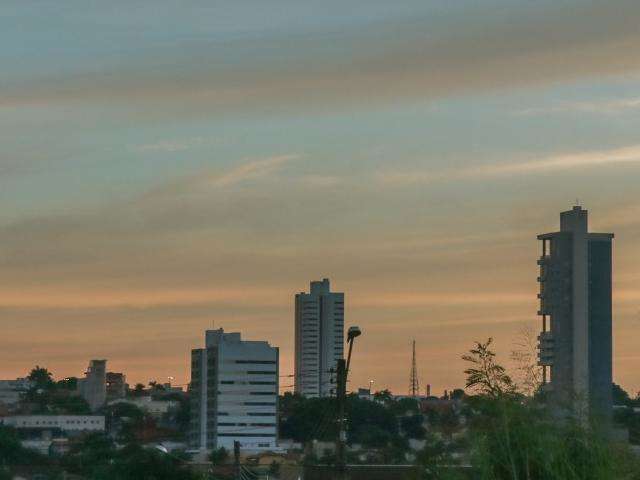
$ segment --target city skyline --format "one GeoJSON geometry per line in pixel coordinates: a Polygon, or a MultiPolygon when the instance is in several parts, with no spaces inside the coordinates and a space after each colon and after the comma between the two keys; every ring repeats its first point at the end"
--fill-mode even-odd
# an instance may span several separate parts
{"type": "Polygon", "coordinates": [[[593,231],[614,231],[613,379],[631,393],[640,390],[637,349],[640,314],[640,202],[637,191],[640,174],[640,88],[637,21],[640,4],[619,0],[605,6],[492,0],[480,6],[473,2],[325,2],[321,7],[276,1],[267,8],[259,2],[217,8],[209,2],[192,1],[192,8],[143,2],[136,9],[68,2],[63,6],[9,2],[0,21],[0,61],[9,66],[0,83],[0,308],[0,378],[22,377],[36,364],[50,368],[58,377],[81,376],[90,359],[107,358],[110,370],[125,373],[130,384],[174,377],[177,385],[189,382],[189,351],[200,346],[202,333],[214,325],[280,347],[281,374],[294,374],[293,295],[311,280],[326,277],[348,298],[345,327],[356,324],[364,330],[354,352],[349,389],[370,385],[406,394],[411,364],[411,340],[416,338],[421,385],[431,384],[434,393],[464,385],[462,353],[490,335],[505,364],[522,328],[538,333],[537,233],[556,230],[556,214],[578,202],[590,211],[593,231]]]}

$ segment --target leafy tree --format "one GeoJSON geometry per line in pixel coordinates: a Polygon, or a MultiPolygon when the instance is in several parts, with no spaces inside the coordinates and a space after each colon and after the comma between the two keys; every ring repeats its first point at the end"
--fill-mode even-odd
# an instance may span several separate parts
{"type": "Polygon", "coordinates": [[[78,379],[75,377],[70,377],[58,381],[56,384],[58,388],[75,392],[77,389],[78,383],[78,379]]]}
{"type": "Polygon", "coordinates": [[[393,398],[392,393],[387,389],[384,390],[375,392],[373,395],[374,400],[379,401],[385,403],[391,401],[393,398]]]}
{"type": "Polygon", "coordinates": [[[423,425],[424,420],[424,416],[420,414],[413,414],[413,415],[401,417],[400,420],[400,425],[402,430],[406,436],[408,438],[421,440],[425,438],[426,431],[423,425]]]}
{"type": "Polygon", "coordinates": [[[72,472],[83,476],[91,480],[194,480],[198,477],[186,468],[182,459],[174,455],[168,455],[155,449],[142,447],[136,444],[130,444],[119,450],[115,448],[113,442],[104,435],[89,435],[75,444],[69,454],[65,455],[62,461],[66,469],[72,472]]]}
{"type": "Polygon", "coordinates": [[[505,368],[495,362],[495,358],[496,354],[489,348],[493,340],[490,338],[484,343],[476,342],[476,346],[467,354],[461,358],[472,365],[463,372],[467,375],[466,387],[470,388],[480,394],[495,398],[501,397],[515,393],[516,388],[511,378],[506,372],[505,368]]]}
{"type": "Polygon", "coordinates": [[[612,385],[612,390],[613,404],[616,405],[633,406],[633,401],[630,397],[628,393],[620,386],[614,383],[612,385]]]}
{"type": "Polygon", "coordinates": [[[451,393],[451,399],[454,400],[460,400],[464,399],[465,395],[465,393],[463,389],[457,388],[459,389],[454,389],[451,393]]]}
{"type": "Polygon", "coordinates": [[[229,457],[229,452],[223,447],[221,447],[212,451],[209,457],[210,461],[215,465],[219,465],[223,464],[227,461],[229,457]]]}
{"type": "Polygon", "coordinates": [[[472,438],[472,461],[478,472],[478,478],[482,480],[526,480],[530,479],[559,480],[610,480],[630,477],[624,472],[632,470],[627,461],[619,461],[612,446],[599,436],[597,429],[586,426],[579,422],[567,419],[561,422],[551,417],[547,409],[535,399],[518,394],[517,389],[503,367],[496,363],[495,354],[490,348],[491,340],[483,344],[479,343],[463,358],[472,364],[467,370],[467,385],[477,393],[468,399],[474,415],[469,425],[472,438]]]}
{"type": "Polygon", "coordinates": [[[36,365],[29,374],[27,378],[32,382],[34,382],[36,388],[45,389],[51,388],[54,384],[53,378],[53,374],[45,368],[40,366],[36,365]]]}
{"type": "Polygon", "coordinates": [[[451,445],[432,433],[428,433],[425,437],[425,447],[417,454],[416,463],[422,467],[420,478],[427,480],[456,480],[466,478],[458,470],[451,468],[456,463],[453,458],[451,445]]]}
{"type": "Polygon", "coordinates": [[[23,447],[16,431],[8,427],[0,426],[0,465],[37,465],[45,463],[46,459],[36,452],[23,447]]]}
{"type": "Polygon", "coordinates": [[[140,383],[137,383],[132,391],[130,391],[130,395],[134,397],[140,397],[146,395],[147,392],[146,392],[144,384],[140,383]]]}

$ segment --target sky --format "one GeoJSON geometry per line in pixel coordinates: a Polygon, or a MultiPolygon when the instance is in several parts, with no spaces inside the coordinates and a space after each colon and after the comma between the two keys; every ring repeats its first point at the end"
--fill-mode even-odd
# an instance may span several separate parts
{"type": "MultiPolygon", "coordinates": [[[[412,339],[416,341],[419,383],[437,393],[464,385],[462,353],[491,336],[500,360],[514,368],[509,352],[522,349],[523,338],[537,335],[537,234],[558,229],[558,214],[578,202],[589,210],[592,230],[614,232],[614,380],[632,393],[640,390],[640,191],[640,3],[634,0],[586,1],[361,0],[310,2],[283,0],[125,2],[6,0],[0,8],[0,268],[0,379],[25,375],[34,364],[47,366],[58,377],[82,375],[90,359],[107,358],[110,371],[124,371],[130,383],[175,378],[174,383],[187,384],[191,350],[204,344],[204,330],[214,326],[280,347],[282,375],[293,374],[293,294],[308,289],[309,281],[329,277],[335,290],[346,292],[345,325],[359,325],[364,332],[355,345],[350,389],[368,385],[402,394],[409,390],[412,339]]],[[[294,382],[284,377],[283,391],[294,382]]]]}

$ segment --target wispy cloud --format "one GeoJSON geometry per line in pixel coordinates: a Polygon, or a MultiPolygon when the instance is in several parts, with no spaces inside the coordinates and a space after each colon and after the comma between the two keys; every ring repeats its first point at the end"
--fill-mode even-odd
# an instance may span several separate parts
{"type": "Polygon", "coordinates": [[[164,139],[149,143],[145,143],[133,146],[132,150],[141,153],[151,153],[164,152],[168,153],[184,151],[212,146],[230,145],[234,143],[235,139],[228,136],[220,137],[198,136],[193,137],[164,139]]]}
{"type": "Polygon", "coordinates": [[[61,104],[136,105],[136,114],[170,113],[175,116],[258,108],[296,108],[313,106],[381,103],[410,98],[440,98],[457,94],[574,80],[585,76],[627,73],[640,69],[640,58],[636,54],[640,41],[637,25],[640,3],[629,0],[616,0],[608,3],[578,2],[571,6],[551,6],[544,2],[511,5],[498,12],[488,9],[462,10],[437,23],[433,22],[426,6],[419,14],[346,30],[335,28],[337,34],[309,31],[294,37],[280,33],[260,36],[260,45],[238,38],[223,49],[212,48],[212,39],[205,35],[201,42],[189,42],[188,48],[163,52],[163,75],[157,75],[158,64],[131,53],[105,71],[73,72],[65,76],[38,78],[9,85],[0,97],[0,107],[61,104]],[[229,51],[241,58],[255,53],[257,47],[264,61],[248,66],[226,61],[222,55],[229,51]]]}
{"type": "Polygon", "coordinates": [[[174,152],[187,150],[201,146],[207,141],[204,137],[192,137],[192,138],[168,140],[163,140],[153,143],[138,145],[134,147],[134,150],[141,152],[174,152]]]}
{"type": "Polygon", "coordinates": [[[291,161],[300,158],[300,155],[294,154],[276,156],[248,162],[233,169],[222,175],[205,180],[205,184],[221,187],[228,187],[249,180],[267,176],[272,174],[291,161]]]}
{"type": "Polygon", "coordinates": [[[258,159],[248,160],[224,172],[205,170],[197,174],[171,180],[152,189],[140,196],[136,201],[147,204],[152,203],[162,198],[185,194],[192,194],[205,193],[214,189],[227,189],[247,181],[268,177],[281,169],[288,163],[302,157],[298,154],[285,154],[258,159]]]}
{"type": "Polygon", "coordinates": [[[555,155],[540,159],[509,163],[497,163],[457,169],[446,169],[438,171],[388,172],[377,172],[378,181],[384,184],[395,185],[417,184],[472,179],[482,179],[531,174],[542,174],[547,172],[569,170],[580,167],[587,168],[628,164],[640,164],[640,144],[617,149],[590,151],[555,155]]]}
{"type": "Polygon", "coordinates": [[[634,98],[616,99],[588,102],[589,101],[580,102],[566,102],[551,106],[545,107],[536,107],[520,110],[516,112],[517,115],[528,116],[533,116],[553,114],[578,113],[583,113],[604,114],[609,115],[622,113],[631,110],[640,109],[640,97],[634,98]]]}

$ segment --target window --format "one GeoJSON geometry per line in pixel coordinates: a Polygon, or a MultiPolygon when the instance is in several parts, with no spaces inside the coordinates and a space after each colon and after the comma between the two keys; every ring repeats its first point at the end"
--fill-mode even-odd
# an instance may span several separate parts
{"type": "Polygon", "coordinates": [[[235,360],[236,365],[237,364],[276,364],[276,362],[274,361],[268,360],[235,360]]]}

